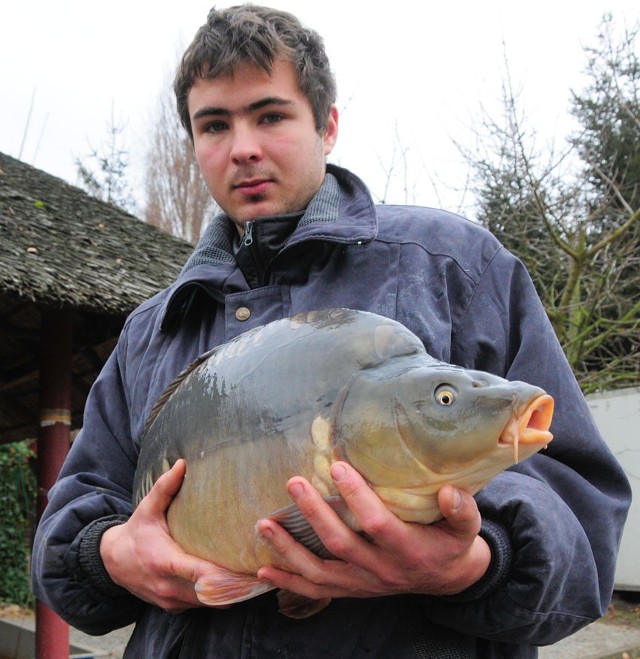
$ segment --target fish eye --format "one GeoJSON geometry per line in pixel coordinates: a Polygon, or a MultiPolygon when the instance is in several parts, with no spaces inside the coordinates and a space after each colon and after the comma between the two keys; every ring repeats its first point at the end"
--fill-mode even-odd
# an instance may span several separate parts
{"type": "Polygon", "coordinates": [[[435,394],[435,398],[438,403],[443,406],[451,406],[455,401],[455,394],[451,387],[447,385],[442,385],[436,389],[435,394]]]}

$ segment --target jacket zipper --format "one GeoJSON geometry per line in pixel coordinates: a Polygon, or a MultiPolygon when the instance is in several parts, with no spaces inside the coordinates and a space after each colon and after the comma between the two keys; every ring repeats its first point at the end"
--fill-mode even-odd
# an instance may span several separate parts
{"type": "Polygon", "coordinates": [[[257,243],[254,239],[253,233],[254,223],[251,219],[244,223],[244,239],[243,237],[244,246],[248,248],[255,266],[255,269],[259,286],[263,286],[266,284],[265,280],[266,268],[261,257],[257,243]]]}
{"type": "Polygon", "coordinates": [[[253,243],[253,221],[250,220],[245,222],[243,226],[244,230],[244,244],[247,246],[251,246],[253,243]]]}

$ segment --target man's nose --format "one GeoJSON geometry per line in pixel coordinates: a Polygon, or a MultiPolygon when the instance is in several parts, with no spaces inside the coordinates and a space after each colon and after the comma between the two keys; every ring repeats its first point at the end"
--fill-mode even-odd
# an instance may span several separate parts
{"type": "Polygon", "coordinates": [[[258,161],[262,158],[262,148],[257,131],[245,126],[237,126],[234,130],[233,140],[231,152],[231,158],[235,164],[241,164],[258,161]]]}

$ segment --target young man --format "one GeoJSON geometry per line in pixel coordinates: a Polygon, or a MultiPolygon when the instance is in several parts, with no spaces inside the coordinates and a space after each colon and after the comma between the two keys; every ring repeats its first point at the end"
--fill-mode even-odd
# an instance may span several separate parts
{"type": "Polygon", "coordinates": [[[184,56],[175,84],[179,111],[208,186],[223,212],[213,220],[175,284],[138,308],[129,318],[118,345],[93,388],[86,407],[84,426],[53,490],[34,543],[33,568],[35,594],[78,628],[97,634],[136,621],[127,657],[535,657],[535,646],[554,642],[604,614],[611,595],[617,546],[629,501],[628,482],[601,440],[524,267],[481,228],[454,215],[432,210],[374,205],[363,183],[348,171],[324,164],[336,141],[338,129],[334,83],[320,38],[287,13],[249,5],[212,12],[184,56]],[[474,498],[447,485],[438,495],[444,521],[427,526],[404,523],[387,510],[355,471],[342,462],[334,464],[331,476],[370,540],[355,534],[336,517],[308,482],[295,476],[287,485],[290,495],[337,559],[322,560],[297,543],[278,524],[262,519],[258,530],[280,556],[282,569],[264,567],[258,575],[276,586],[316,599],[333,598],[328,608],[304,620],[293,620],[278,613],[274,592],[222,609],[201,607],[193,583],[218,567],[184,553],[168,535],[165,513],[185,474],[185,463],[179,461],[132,512],[132,486],[143,425],[155,400],[176,375],[197,356],[251,328],[302,311],[335,307],[369,310],[398,320],[419,336],[430,354],[440,359],[537,384],[557,398],[554,439],[549,449],[500,475],[474,498]]]}

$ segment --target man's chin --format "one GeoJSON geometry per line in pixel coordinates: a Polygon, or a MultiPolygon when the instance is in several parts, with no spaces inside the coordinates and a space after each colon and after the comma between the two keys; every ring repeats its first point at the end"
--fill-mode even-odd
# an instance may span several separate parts
{"type": "Polygon", "coordinates": [[[241,209],[238,209],[237,213],[233,216],[228,213],[227,214],[236,224],[240,226],[246,222],[265,217],[270,217],[284,214],[288,211],[272,204],[266,203],[264,199],[256,195],[255,199],[248,198],[247,203],[243,205],[241,209]]]}

